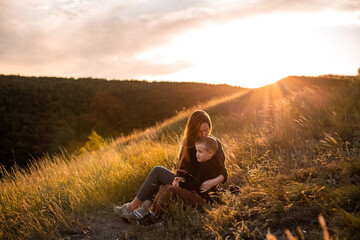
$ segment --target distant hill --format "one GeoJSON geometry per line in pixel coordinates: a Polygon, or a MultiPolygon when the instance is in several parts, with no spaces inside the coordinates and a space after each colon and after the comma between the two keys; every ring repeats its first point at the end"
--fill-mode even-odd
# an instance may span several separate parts
{"type": "Polygon", "coordinates": [[[52,154],[58,152],[63,148],[72,151],[83,145],[93,129],[103,137],[117,137],[131,132],[135,129],[144,129],[172,116],[178,111],[215,98],[232,94],[244,89],[227,85],[216,85],[196,83],[155,82],[129,80],[123,81],[85,78],[81,79],[46,77],[28,77],[9,75],[0,75],[0,163],[8,167],[16,163],[21,166],[26,164],[29,158],[37,158],[46,153],[52,154]]]}

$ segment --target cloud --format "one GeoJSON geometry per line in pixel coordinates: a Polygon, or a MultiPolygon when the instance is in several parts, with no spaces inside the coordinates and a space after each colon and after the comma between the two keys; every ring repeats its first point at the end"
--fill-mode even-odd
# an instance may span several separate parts
{"type": "MultiPolygon", "coordinates": [[[[120,13],[126,11],[126,6],[120,5],[106,8],[104,12],[99,11],[94,7],[81,14],[73,14],[74,9],[64,8],[52,9],[53,16],[48,13],[48,18],[41,22],[34,14],[46,10],[50,11],[51,7],[43,5],[43,7],[33,6],[33,13],[16,19],[14,12],[10,11],[8,15],[14,20],[13,26],[2,26],[2,47],[0,53],[0,62],[10,63],[25,67],[41,64],[43,70],[45,66],[57,66],[54,72],[62,72],[66,75],[99,75],[92,71],[96,68],[100,71],[113,73],[117,76],[124,76],[125,72],[129,76],[163,74],[189,67],[192,64],[181,61],[165,64],[152,64],[136,58],[137,54],[153,47],[159,46],[171,40],[173,36],[196,25],[189,15],[184,18],[181,14],[149,14],[133,17],[124,18],[120,13]],[[34,20],[32,23],[26,23],[32,16],[34,20]],[[120,59],[114,62],[114,58],[120,59]]],[[[20,5],[12,4],[10,10],[14,10],[20,5]]],[[[22,8],[18,13],[27,12],[29,8],[22,8]]]]}
{"type": "Polygon", "coordinates": [[[285,11],[316,11],[330,9],[341,11],[360,11],[360,2],[351,0],[345,1],[330,1],[321,0],[317,1],[305,0],[298,1],[284,0],[267,1],[263,0],[255,1],[226,1],[200,0],[196,1],[174,0],[143,0],[121,1],[110,0],[106,1],[84,0],[66,0],[56,3],[49,0],[34,0],[24,4],[19,0],[3,0],[0,4],[0,42],[0,67],[12,65],[12,69],[34,69],[33,75],[57,73],[67,76],[75,76],[134,77],[144,75],[154,75],[175,72],[193,65],[189,62],[181,61],[164,64],[156,64],[147,62],[136,57],[140,53],[163,45],[170,42],[177,35],[209,24],[226,22],[236,19],[260,14],[285,11]]]}

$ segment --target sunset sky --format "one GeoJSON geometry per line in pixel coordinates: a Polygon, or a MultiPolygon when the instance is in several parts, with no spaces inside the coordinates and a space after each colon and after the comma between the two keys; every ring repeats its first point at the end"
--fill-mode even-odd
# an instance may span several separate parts
{"type": "Polygon", "coordinates": [[[14,74],[38,76],[87,77],[113,79],[127,79],[207,82],[212,83],[223,83],[245,87],[257,87],[271,83],[289,75],[316,75],[329,74],[356,75],[360,64],[360,0],[354,0],[230,0],[59,0],[0,0],[0,74],[14,74]]]}

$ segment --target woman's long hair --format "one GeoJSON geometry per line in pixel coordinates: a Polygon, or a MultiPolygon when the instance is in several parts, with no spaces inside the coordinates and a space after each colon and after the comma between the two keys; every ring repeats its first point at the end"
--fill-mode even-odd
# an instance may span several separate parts
{"type": "Polygon", "coordinates": [[[198,135],[200,126],[204,123],[207,123],[209,126],[209,133],[211,133],[212,126],[210,117],[209,116],[205,111],[201,110],[196,110],[198,111],[193,112],[191,116],[189,118],[186,127],[184,131],[183,140],[183,144],[181,149],[180,156],[179,165],[180,167],[189,165],[190,163],[191,158],[189,155],[189,149],[194,147],[199,134],[198,135]]]}

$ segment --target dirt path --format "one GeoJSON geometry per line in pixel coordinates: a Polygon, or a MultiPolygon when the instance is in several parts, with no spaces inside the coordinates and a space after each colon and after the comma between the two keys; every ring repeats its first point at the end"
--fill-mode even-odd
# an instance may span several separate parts
{"type": "Polygon", "coordinates": [[[129,228],[129,224],[122,221],[119,216],[117,216],[111,209],[107,209],[100,212],[91,219],[88,220],[87,226],[83,232],[79,232],[69,233],[59,239],[61,240],[115,240],[120,239],[120,229],[129,228]]]}

